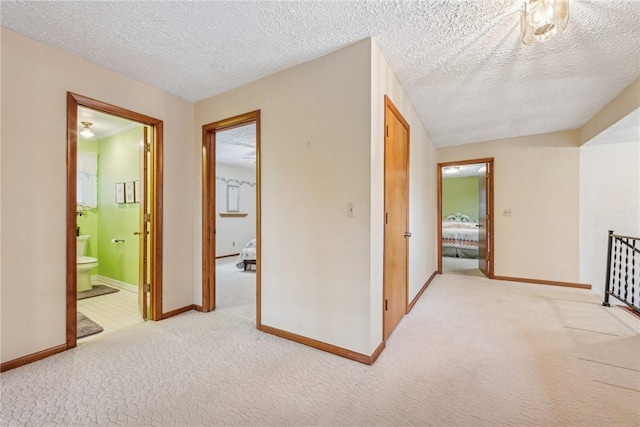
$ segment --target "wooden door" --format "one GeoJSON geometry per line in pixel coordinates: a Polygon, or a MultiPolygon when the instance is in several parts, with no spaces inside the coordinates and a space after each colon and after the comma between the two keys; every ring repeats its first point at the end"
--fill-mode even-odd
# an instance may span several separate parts
{"type": "Polygon", "coordinates": [[[488,195],[490,170],[490,163],[486,163],[484,168],[479,169],[478,184],[479,188],[478,195],[479,199],[478,234],[478,247],[479,268],[486,277],[491,277],[490,271],[491,257],[489,241],[491,237],[488,225],[489,214],[492,210],[489,204],[490,202],[488,195]]]}
{"type": "Polygon", "coordinates": [[[384,230],[383,320],[383,338],[385,342],[407,311],[408,277],[408,239],[410,235],[408,225],[408,217],[409,175],[408,171],[409,159],[409,125],[389,99],[385,96],[385,141],[384,164],[384,203],[385,207],[384,230]]]}

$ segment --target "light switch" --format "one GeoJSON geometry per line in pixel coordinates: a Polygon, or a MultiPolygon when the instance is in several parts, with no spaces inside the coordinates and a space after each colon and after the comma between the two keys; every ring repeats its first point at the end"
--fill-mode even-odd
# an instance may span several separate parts
{"type": "Polygon", "coordinates": [[[355,213],[354,202],[348,202],[347,205],[347,216],[350,217],[354,217],[355,215],[355,213]]]}

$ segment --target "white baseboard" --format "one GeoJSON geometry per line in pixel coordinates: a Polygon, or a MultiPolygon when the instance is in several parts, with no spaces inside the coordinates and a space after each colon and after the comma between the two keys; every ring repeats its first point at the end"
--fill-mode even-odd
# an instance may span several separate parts
{"type": "Polygon", "coordinates": [[[138,286],[134,285],[114,279],[99,275],[92,276],[92,281],[95,280],[102,282],[106,284],[114,286],[119,288],[125,290],[136,293],[138,293],[138,286]]]}

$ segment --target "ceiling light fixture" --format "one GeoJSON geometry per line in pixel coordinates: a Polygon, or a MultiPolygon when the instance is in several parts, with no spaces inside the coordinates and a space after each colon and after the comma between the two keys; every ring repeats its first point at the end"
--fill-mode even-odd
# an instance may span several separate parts
{"type": "Polygon", "coordinates": [[[452,167],[447,167],[443,168],[443,173],[446,174],[455,174],[461,171],[459,166],[450,166],[452,167]]]}
{"type": "Polygon", "coordinates": [[[92,126],[92,123],[90,122],[82,121],[81,123],[83,126],[83,130],[79,134],[86,138],[90,138],[94,136],[93,132],[91,131],[90,126],[92,126]]]}
{"type": "Polygon", "coordinates": [[[569,0],[524,0],[521,12],[521,39],[524,44],[529,46],[536,42],[544,42],[550,40],[553,36],[566,27],[569,15],[569,8],[568,4],[569,0]]]}

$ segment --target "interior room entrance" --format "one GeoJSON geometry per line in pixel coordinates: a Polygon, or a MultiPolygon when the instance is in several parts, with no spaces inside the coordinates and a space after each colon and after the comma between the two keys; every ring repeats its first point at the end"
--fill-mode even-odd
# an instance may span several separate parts
{"type": "Polygon", "coordinates": [[[439,273],[447,273],[493,277],[493,159],[479,159],[456,162],[438,164],[439,264],[439,273]]]}
{"type": "Polygon", "coordinates": [[[161,320],[161,265],[162,243],[161,234],[162,214],[162,121],[76,94],[69,93],[67,99],[68,160],[67,169],[67,346],[74,347],[78,339],[126,326],[148,319],[161,320]]]}
{"type": "Polygon", "coordinates": [[[260,148],[260,111],[256,111],[203,126],[203,288],[202,307],[203,311],[219,310],[254,321],[259,328],[260,322],[260,184],[259,180],[260,148]]]}

